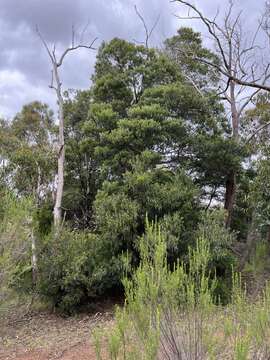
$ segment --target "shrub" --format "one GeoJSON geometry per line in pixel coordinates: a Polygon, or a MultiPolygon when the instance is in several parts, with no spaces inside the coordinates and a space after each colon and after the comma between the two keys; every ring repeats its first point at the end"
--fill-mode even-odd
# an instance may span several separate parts
{"type": "Polygon", "coordinates": [[[32,199],[27,197],[17,198],[9,192],[3,194],[1,201],[1,210],[0,233],[0,274],[1,294],[4,298],[7,291],[11,287],[24,292],[27,292],[32,289],[32,280],[31,276],[32,272],[31,259],[31,243],[30,234],[32,230],[33,223],[33,204],[32,199]]]}
{"type": "Polygon", "coordinates": [[[79,306],[94,300],[108,292],[117,285],[119,285],[124,265],[121,254],[117,256],[107,254],[107,245],[100,237],[93,233],[80,231],[73,231],[67,228],[63,228],[57,238],[53,235],[47,236],[44,241],[42,253],[40,255],[40,270],[39,293],[52,302],[53,306],[57,308],[62,312],[70,314],[77,310],[79,306]]]}
{"type": "Polygon", "coordinates": [[[178,262],[173,271],[169,269],[166,259],[166,243],[158,226],[148,224],[146,234],[140,239],[140,250],[141,262],[132,279],[124,279],[124,284],[126,295],[126,304],[123,310],[118,309],[116,317],[116,326],[109,338],[109,352],[112,359],[162,359],[166,358],[171,359],[199,359],[206,351],[203,341],[203,332],[205,320],[210,315],[210,309],[213,305],[212,299],[215,282],[209,278],[207,267],[210,259],[210,248],[204,238],[198,238],[195,248],[188,251],[189,267],[178,262]],[[187,353],[194,354],[190,357],[185,357],[187,353]]]}
{"type": "MultiPolygon", "coordinates": [[[[150,360],[159,359],[201,360],[216,359],[253,360],[269,359],[270,353],[270,286],[267,285],[263,294],[255,303],[248,300],[241,278],[241,274],[232,272],[231,303],[224,307],[216,303],[215,292],[217,282],[215,276],[209,272],[209,267],[215,256],[215,251],[212,255],[210,238],[215,232],[217,243],[228,236],[224,230],[217,232],[217,224],[213,221],[213,230],[206,233],[204,226],[198,234],[195,247],[189,249],[187,265],[179,262],[171,271],[168,266],[166,256],[166,245],[165,238],[157,225],[148,225],[146,234],[140,239],[140,246],[141,264],[136,270],[132,279],[123,279],[126,292],[126,301],[123,309],[117,308],[115,326],[107,335],[108,351],[111,360],[124,359],[150,360]]],[[[102,360],[101,347],[101,335],[96,332],[95,337],[96,350],[98,359],[102,360]]]]}

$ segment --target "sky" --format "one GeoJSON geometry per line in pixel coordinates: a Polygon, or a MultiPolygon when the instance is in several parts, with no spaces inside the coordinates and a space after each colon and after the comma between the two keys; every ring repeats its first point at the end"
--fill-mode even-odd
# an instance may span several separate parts
{"type": "MultiPolygon", "coordinates": [[[[0,117],[11,119],[21,109],[24,104],[37,100],[47,103],[55,110],[56,102],[54,91],[49,89],[51,66],[48,56],[36,32],[37,25],[48,45],[56,44],[56,50],[58,54],[70,45],[73,25],[77,33],[81,33],[88,23],[83,42],[88,43],[97,37],[96,46],[115,37],[119,37],[131,41],[144,41],[144,34],[142,24],[134,11],[134,4],[143,16],[149,28],[150,28],[160,14],[160,19],[149,44],[160,47],[165,39],[175,34],[178,28],[184,25],[192,25],[195,29],[203,32],[204,30],[198,22],[192,22],[176,19],[175,14],[184,16],[187,12],[184,7],[166,0],[1,0],[0,27],[0,117]]],[[[61,77],[64,89],[85,89],[91,86],[91,77],[94,67],[96,51],[82,49],[67,56],[61,69],[61,77]]],[[[252,29],[264,7],[264,0],[236,0],[236,8],[244,7],[244,24],[247,32],[252,29]]],[[[219,6],[221,16],[224,11],[224,0],[195,0],[194,3],[209,17],[214,16],[219,6]]]]}

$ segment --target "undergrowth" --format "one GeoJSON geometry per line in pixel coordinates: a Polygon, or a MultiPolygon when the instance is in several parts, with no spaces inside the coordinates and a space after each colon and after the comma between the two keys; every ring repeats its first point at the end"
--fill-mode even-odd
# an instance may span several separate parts
{"type": "Polygon", "coordinates": [[[102,345],[105,336],[107,347],[107,351],[111,360],[144,360],[165,359],[196,360],[219,359],[248,360],[270,359],[270,286],[266,286],[260,298],[254,303],[249,300],[240,274],[232,271],[232,286],[230,303],[225,306],[220,305],[215,292],[217,284],[215,273],[209,266],[211,259],[211,251],[207,233],[201,231],[198,235],[195,247],[189,249],[188,258],[186,263],[178,262],[172,270],[167,263],[165,238],[157,225],[148,223],[146,235],[140,239],[140,251],[141,261],[140,265],[134,272],[132,279],[124,278],[123,282],[125,288],[126,298],[125,307],[116,309],[116,317],[115,326],[106,334],[101,335],[98,329],[94,335],[97,359],[102,360],[102,345]]]}

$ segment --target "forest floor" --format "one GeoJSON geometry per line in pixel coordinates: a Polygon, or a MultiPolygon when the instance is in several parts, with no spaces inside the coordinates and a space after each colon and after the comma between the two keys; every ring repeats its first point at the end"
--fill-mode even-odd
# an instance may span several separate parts
{"type": "Polygon", "coordinates": [[[14,311],[4,318],[1,318],[0,333],[0,360],[6,360],[87,360],[96,360],[95,349],[93,342],[92,331],[98,327],[105,331],[113,324],[113,307],[110,303],[104,306],[104,304],[97,309],[92,313],[85,313],[72,317],[64,318],[49,312],[29,312],[26,314],[18,316],[18,312],[14,311]]]}

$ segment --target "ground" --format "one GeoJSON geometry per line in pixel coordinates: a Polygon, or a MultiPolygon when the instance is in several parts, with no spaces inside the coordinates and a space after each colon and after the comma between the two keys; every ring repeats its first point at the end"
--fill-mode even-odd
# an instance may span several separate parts
{"type": "Polygon", "coordinates": [[[0,359],[3,360],[63,360],[92,360],[96,359],[93,342],[91,334],[98,325],[105,329],[111,326],[113,320],[112,318],[113,310],[111,306],[106,307],[102,306],[102,310],[86,314],[86,313],[71,317],[65,318],[50,312],[29,312],[19,316],[14,313],[6,318],[1,320],[0,333],[0,359]]]}

